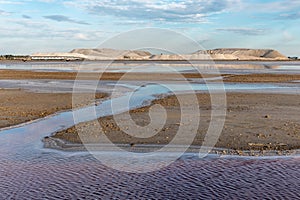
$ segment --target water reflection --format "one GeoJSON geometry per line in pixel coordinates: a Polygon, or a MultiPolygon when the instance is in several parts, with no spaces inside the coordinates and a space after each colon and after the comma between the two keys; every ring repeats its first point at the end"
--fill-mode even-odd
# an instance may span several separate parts
{"type": "Polygon", "coordinates": [[[195,67],[199,68],[203,70],[207,70],[211,69],[218,68],[222,70],[236,69],[247,70],[281,70],[285,71],[292,70],[300,70],[300,62],[257,62],[253,61],[237,62],[227,61],[211,63],[204,62],[198,61],[200,62],[192,62],[193,66],[187,62],[164,62],[126,62],[122,63],[118,62],[76,62],[72,62],[68,63],[64,62],[42,62],[34,63],[36,62],[20,63],[0,63],[0,69],[28,70],[37,71],[64,71],[75,72],[79,70],[89,72],[96,72],[94,71],[103,72],[103,71],[110,72],[127,72],[135,68],[139,67],[139,69],[134,72],[161,72],[159,73],[169,72],[169,69],[166,67],[171,67],[178,71],[193,71],[195,67]]]}
{"type": "MultiPolygon", "coordinates": [[[[0,199],[56,199],[60,198],[69,199],[166,199],[184,199],[188,197],[192,199],[210,198],[225,199],[248,199],[253,198],[262,199],[266,198],[273,199],[282,197],[292,199],[297,199],[300,188],[300,160],[299,156],[289,157],[280,157],[269,159],[254,158],[210,157],[203,159],[197,159],[192,155],[178,160],[162,170],[144,174],[135,174],[116,171],[106,167],[88,153],[63,152],[52,150],[43,149],[41,139],[46,136],[56,131],[70,127],[74,124],[71,112],[65,112],[19,127],[0,131],[0,176],[1,180],[0,191],[0,199]]],[[[298,85],[258,84],[228,84],[224,86],[228,91],[281,92],[299,92],[298,85]]],[[[54,88],[58,85],[64,85],[64,90],[70,90],[72,83],[55,81],[49,82],[33,81],[31,85],[16,81],[9,82],[1,81],[2,86],[9,87],[20,87],[29,88],[34,85],[38,88],[46,89],[45,87],[54,88]]],[[[153,85],[142,88],[147,89],[147,95],[141,90],[143,95],[138,97],[132,106],[141,106],[144,101],[155,99],[153,95],[166,93],[166,90],[153,85]]],[[[112,114],[109,108],[105,103],[99,105],[98,110],[105,107],[106,111],[97,112],[106,115],[112,114]]],[[[207,90],[204,84],[194,83],[193,90],[207,90]]],[[[94,117],[89,115],[91,107],[85,109],[86,114],[82,121],[90,120],[94,117]]],[[[168,85],[184,92],[185,86],[178,84],[168,85]]],[[[126,89],[127,83],[119,86],[126,89]]],[[[89,84],[85,81],[84,85],[88,88],[89,84]]],[[[111,85],[106,84],[108,92],[111,85]]],[[[39,69],[35,65],[32,70],[39,69]]],[[[71,70],[75,70],[73,66],[69,66],[71,70]]],[[[216,84],[215,89],[221,87],[216,84]]],[[[109,152],[106,156],[113,156],[109,152]]],[[[26,64],[23,68],[28,67],[26,64]]],[[[126,90],[121,94],[125,94],[126,90]]]]}

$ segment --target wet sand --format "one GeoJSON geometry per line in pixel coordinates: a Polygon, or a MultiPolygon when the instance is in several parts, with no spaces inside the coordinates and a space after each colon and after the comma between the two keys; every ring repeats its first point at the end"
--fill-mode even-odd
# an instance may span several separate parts
{"type": "Polygon", "coordinates": [[[283,83],[287,82],[296,81],[300,80],[300,75],[298,74],[243,74],[241,75],[223,75],[225,76],[223,81],[226,82],[249,83],[283,83]]]}
{"type": "MultiPolygon", "coordinates": [[[[300,124],[299,120],[300,104],[300,98],[296,95],[270,94],[227,93],[227,113],[225,125],[218,141],[215,147],[235,150],[235,154],[243,155],[243,151],[260,151],[260,153],[274,150],[279,154],[287,150],[300,149],[300,124]]],[[[145,139],[135,138],[123,132],[118,126],[112,116],[101,118],[95,121],[79,124],[75,129],[75,127],[56,133],[50,138],[46,138],[49,140],[56,138],[67,142],[65,147],[71,147],[75,143],[80,144],[82,136],[85,143],[101,143],[99,129],[101,127],[108,138],[115,144],[125,144],[129,146],[153,144],[164,145],[170,142],[177,132],[180,122],[181,113],[179,104],[175,96],[170,96],[159,100],[155,100],[152,104],[161,104],[167,111],[168,117],[165,126],[155,136],[145,139]],[[77,130],[81,131],[79,137],[77,130]]],[[[200,106],[201,114],[200,125],[198,129],[197,134],[192,145],[202,145],[203,140],[210,122],[211,112],[210,98],[208,94],[197,94],[198,101],[200,106]]],[[[132,119],[140,126],[145,126],[149,124],[149,106],[130,111],[132,119]]],[[[185,103],[190,105],[196,103],[191,101],[188,95],[185,95],[185,103]]],[[[186,144],[184,136],[181,144],[186,144]]]]}
{"type": "MultiPolygon", "coordinates": [[[[52,79],[69,80],[73,80],[77,79],[82,80],[120,80],[125,74],[125,73],[112,72],[106,73],[96,72],[92,73],[86,72],[82,72],[79,74],[76,72],[47,72],[35,71],[13,70],[0,70],[0,79],[26,80],[29,79],[52,79]]],[[[126,73],[125,79],[128,80],[172,80],[176,79],[181,78],[181,75],[176,74],[155,73],[154,73],[126,73]]],[[[186,78],[201,78],[204,76],[200,74],[194,73],[185,73],[181,74],[186,78]]],[[[204,75],[206,77],[216,77],[216,75],[204,75]]]]}
{"type": "MultiPolygon", "coordinates": [[[[68,93],[35,93],[27,91],[16,89],[0,89],[0,100],[1,98],[0,107],[0,128],[2,128],[20,124],[26,122],[45,117],[52,114],[60,111],[72,109],[72,94],[68,93]]],[[[78,107],[93,103],[94,99],[84,99],[78,103],[78,107]]],[[[109,95],[100,93],[95,95],[96,99],[107,97],[109,95]]]]}
{"type": "MultiPolygon", "coordinates": [[[[298,95],[270,94],[227,93],[227,97],[228,105],[225,125],[216,147],[238,150],[285,150],[298,149],[300,145],[299,123],[300,99],[298,95]]],[[[41,118],[59,111],[64,110],[71,109],[72,105],[72,94],[34,93],[21,90],[8,90],[0,89],[1,101],[1,114],[0,127],[6,127],[41,118]]],[[[164,128],[154,137],[146,139],[137,139],[123,133],[115,123],[111,116],[99,119],[100,123],[106,134],[114,143],[130,145],[149,144],[157,144],[162,145],[168,143],[174,136],[180,124],[180,108],[174,96],[155,101],[152,103],[159,103],[168,109],[168,119],[164,128]]],[[[244,75],[222,74],[224,82],[255,83],[273,82],[276,83],[287,83],[291,81],[300,80],[300,75],[274,74],[254,74],[244,75]]],[[[0,79],[61,79],[74,80],[78,74],[71,72],[44,72],[13,70],[0,70],[0,79]]],[[[206,94],[196,94],[199,100],[201,112],[201,120],[197,135],[194,141],[193,145],[201,145],[208,127],[210,120],[211,109],[209,96],[206,94]]],[[[139,74],[133,73],[128,75],[125,80],[179,80],[176,74],[155,73],[139,74]]],[[[79,128],[88,127],[84,132],[84,136],[87,142],[96,142],[98,133],[97,126],[98,122],[93,121],[78,125],[79,128]]],[[[74,127],[55,134],[52,138],[57,138],[70,143],[81,143],[81,141],[74,127]]],[[[149,118],[148,114],[149,106],[131,111],[131,115],[138,125],[144,126],[149,123],[149,118]]],[[[123,73],[104,73],[101,80],[117,80],[125,74],[123,73]]],[[[100,79],[93,73],[85,73],[79,79],[100,79]]],[[[188,73],[184,74],[185,78],[200,78],[204,76],[198,74],[188,73]]],[[[83,99],[82,106],[93,102],[88,99],[83,99]]],[[[105,94],[97,94],[97,98],[102,98],[106,96],[105,94]]],[[[213,77],[217,75],[205,75],[205,77],[213,77]]],[[[189,102],[185,102],[191,105],[196,102],[189,102]]],[[[189,99],[187,94],[185,99],[189,99]]]]}

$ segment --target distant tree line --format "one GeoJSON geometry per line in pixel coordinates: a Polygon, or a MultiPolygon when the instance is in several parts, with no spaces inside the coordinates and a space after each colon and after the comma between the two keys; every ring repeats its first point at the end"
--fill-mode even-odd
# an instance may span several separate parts
{"type": "Polygon", "coordinates": [[[298,60],[300,58],[296,57],[288,57],[289,59],[294,60],[298,60]]]}

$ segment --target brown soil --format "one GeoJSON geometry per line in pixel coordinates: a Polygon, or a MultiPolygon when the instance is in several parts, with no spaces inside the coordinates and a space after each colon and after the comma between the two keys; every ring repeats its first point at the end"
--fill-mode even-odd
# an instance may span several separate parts
{"type": "MultiPolygon", "coordinates": [[[[11,126],[41,118],[52,114],[59,111],[71,109],[72,107],[72,94],[66,93],[34,93],[16,89],[12,90],[0,89],[0,100],[1,98],[0,107],[0,128],[11,126]]],[[[92,103],[94,99],[85,99],[79,102],[78,107],[92,103]]],[[[103,98],[107,96],[106,94],[96,94],[95,97],[97,99],[103,98]]]]}
{"type": "Polygon", "coordinates": [[[253,74],[245,74],[241,75],[225,75],[224,82],[238,82],[243,83],[241,82],[256,83],[264,83],[262,82],[268,83],[268,82],[272,83],[289,82],[291,81],[300,80],[300,75],[298,74],[295,75],[293,74],[253,74]]]}

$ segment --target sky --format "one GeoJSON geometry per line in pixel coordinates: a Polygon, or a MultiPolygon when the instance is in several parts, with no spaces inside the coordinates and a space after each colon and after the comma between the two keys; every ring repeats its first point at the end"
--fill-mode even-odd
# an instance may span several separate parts
{"type": "MultiPolygon", "coordinates": [[[[146,28],[160,28],[175,31],[190,37],[206,49],[223,48],[253,48],[276,49],[288,56],[300,56],[300,38],[300,0],[294,0],[176,0],[58,0],[0,0],[0,54],[31,54],[37,52],[67,52],[75,48],[95,48],[104,41],[124,32],[146,28]]],[[[123,49],[121,42],[117,48],[123,49]]]]}

